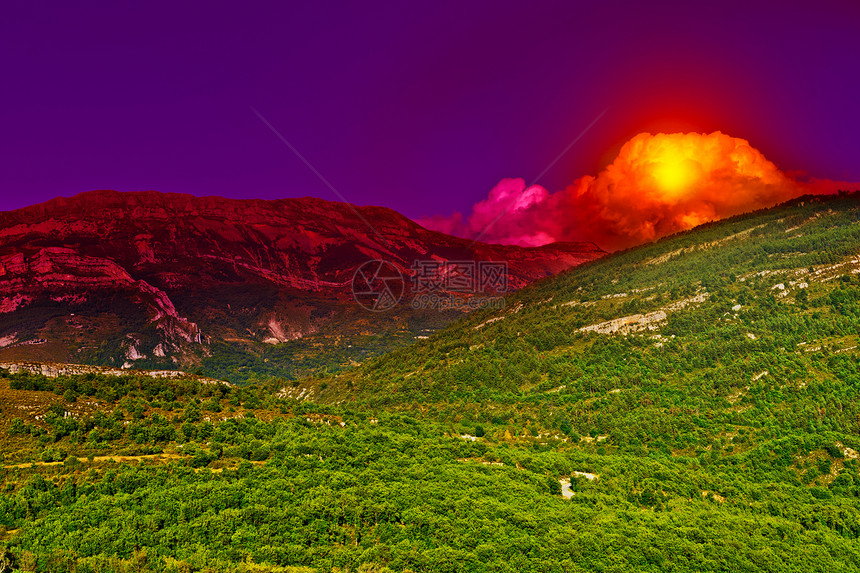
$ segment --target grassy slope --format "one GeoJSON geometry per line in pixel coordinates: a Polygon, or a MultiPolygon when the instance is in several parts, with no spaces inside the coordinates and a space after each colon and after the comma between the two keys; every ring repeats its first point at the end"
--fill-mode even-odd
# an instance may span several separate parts
{"type": "Polygon", "coordinates": [[[860,245],[857,197],[803,202],[760,213],[734,218],[600,260],[512,295],[500,313],[475,313],[428,340],[371,361],[360,367],[320,381],[313,386],[320,401],[354,400],[370,404],[493,399],[538,400],[604,390],[686,387],[695,377],[743,387],[769,363],[781,362],[788,371],[771,373],[768,381],[827,369],[821,358],[856,344],[856,306],[860,245]],[[651,313],[666,310],[667,322],[629,336],[608,336],[577,331],[583,327],[637,314],[651,313]],[[806,352],[823,344],[824,352],[806,352]],[[695,299],[680,310],[676,306],[695,299]]]}
{"type": "Polygon", "coordinates": [[[502,314],[475,314],[426,341],[333,376],[304,380],[295,386],[218,389],[179,382],[78,381],[12,380],[1,384],[53,388],[54,392],[4,389],[0,517],[0,533],[17,563],[47,570],[310,570],[479,571],[767,571],[860,570],[860,477],[856,455],[860,448],[860,371],[856,346],[860,323],[860,222],[856,198],[800,203],[727,221],[610,257],[514,294],[502,314]],[[610,334],[576,332],[584,326],[663,310],[667,320],[651,323],[656,329],[610,334]],[[81,410],[59,398],[70,385],[98,403],[105,416],[81,410]],[[571,477],[575,493],[570,501],[559,496],[558,478],[571,477]],[[20,466],[70,455],[61,465],[20,466]],[[105,458],[119,453],[140,458],[124,462],[105,458]],[[39,410],[15,410],[30,399],[39,410]],[[485,434],[473,442],[459,434],[485,434]],[[575,472],[598,474],[592,482],[575,472]]]}

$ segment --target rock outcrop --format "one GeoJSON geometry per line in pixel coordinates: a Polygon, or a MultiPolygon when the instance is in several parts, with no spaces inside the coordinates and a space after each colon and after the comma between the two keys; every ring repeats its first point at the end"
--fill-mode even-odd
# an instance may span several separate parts
{"type": "Polygon", "coordinates": [[[243,338],[259,342],[280,343],[323,331],[353,305],[350,284],[357,267],[368,260],[380,259],[393,263],[408,280],[415,260],[452,261],[503,261],[507,263],[507,287],[512,290],[604,255],[603,251],[591,243],[561,243],[532,248],[476,243],[428,230],[392,210],[379,207],[362,207],[310,198],[265,201],[144,192],[94,191],[0,214],[0,338],[7,339],[8,346],[38,338],[90,349],[88,359],[114,360],[116,365],[143,360],[186,363],[206,354],[209,341],[243,338]]]}

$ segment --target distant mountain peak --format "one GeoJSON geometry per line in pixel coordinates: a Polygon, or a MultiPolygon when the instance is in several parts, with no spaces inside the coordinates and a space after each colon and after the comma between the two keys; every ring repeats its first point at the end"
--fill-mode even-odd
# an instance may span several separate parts
{"type": "MultiPolygon", "coordinates": [[[[150,191],[128,192],[97,190],[0,214],[0,341],[5,340],[6,351],[30,338],[61,346],[60,359],[103,361],[115,366],[122,360],[154,360],[159,364],[196,362],[209,353],[207,342],[231,340],[249,344],[289,340],[345,328],[343,314],[355,311],[349,285],[358,266],[371,259],[388,260],[407,279],[416,260],[460,261],[505,261],[511,290],[601,256],[605,253],[591,243],[560,243],[534,248],[476,243],[425,229],[392,209],[374,206],[361,207],[309,197],[277,200],[243,200],[150,191]]],[[[375,317],[369,332],[396,319],[375,317]]]]}

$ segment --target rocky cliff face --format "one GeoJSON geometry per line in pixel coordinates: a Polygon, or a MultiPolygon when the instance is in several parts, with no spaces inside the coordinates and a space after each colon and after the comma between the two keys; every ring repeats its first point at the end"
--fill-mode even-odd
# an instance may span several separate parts
{"type": "Polygon", "coordinates": [[[358,207],[310,198],[273,201],[241,200],[150,192],[130,193],[95,191],[0,214],[0,347],[58,343],[76,358],[128,365],[142,359],[191,364],[207,354],[210,341],[278,342],[318,333],[341,323],[336,318],[352,309],[350,283],[356,268],[369,259],[389,260],[407,277],[415,260],[472,260],[507,261],[509,286],[514,289],[605,254],[593,244],[555,244],[533,249],[471,242],[425,229],[392,210],[379,207],[358,207]]]}
{"type": "Polygon", "coordinates": [[[143,376],[154,378],[187,378],[199,381],[204,384],[230,385],[224,381],[202,377],[176,370],[132,370],[90,365],[37,362],[0,362],[0,370],[4,370],[11,374],[24,373],[37,374],[52,378],[60,376],[79,376],[89,374],[108,376],[124,376],[128,375],[143,376]]]}

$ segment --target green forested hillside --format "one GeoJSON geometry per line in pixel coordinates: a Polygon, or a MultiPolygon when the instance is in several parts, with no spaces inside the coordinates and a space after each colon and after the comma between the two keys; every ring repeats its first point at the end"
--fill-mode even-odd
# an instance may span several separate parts
{"type": "Polygon", "coordinates": [[[600,260],[515,293],[501,312],[474,314],[425,341],[332,376],[260,386],[231,387],[176,380],[45,377],[15,374],[0,380],[3,465],[0,470],[0,567],[49,571],[860,571],[860,204],[856,195],[797,201],[778,208],[714,224],[600,260]]]}
{"type": "Polygon", "coordinates": [[[501,313],[475,313],[432,338],[407,349],[398,350],[327,381],[321,400],[335,400],[346,390],[358,400],[373,404],[434,401],[443,398],[481,399],[506,395],[517,400],[553,391],[562,394],[613,390],[653,383],[663,387],[692,383],[694,377],[746,386],[750,377],[774,364],[769,381],[788,379],[790,372],[816,370],[811,364],[856,344],[858,286],[860,279],[860,219],[857,194],[838,198],[796,200],[790,205],[701,227],[681,235],[596,261],[512,295],[501,313]],[[629,335],[605,335],[580,329],[640,314],[646,319],[625,329],[629,335]]]}

